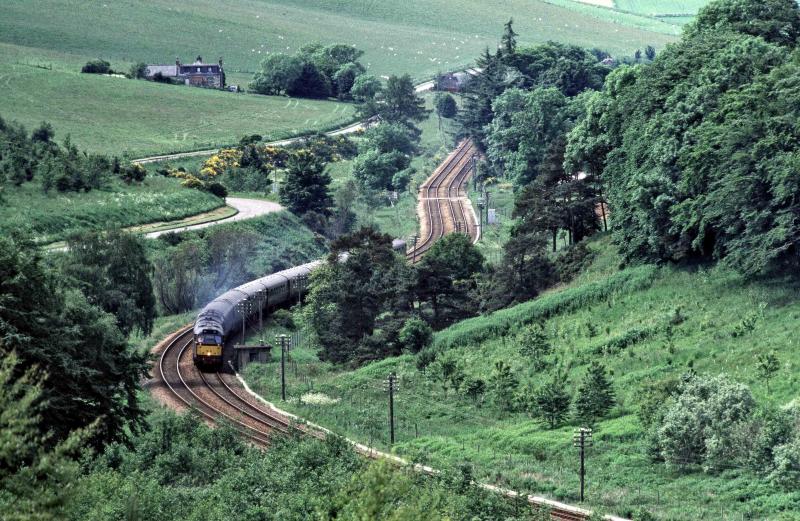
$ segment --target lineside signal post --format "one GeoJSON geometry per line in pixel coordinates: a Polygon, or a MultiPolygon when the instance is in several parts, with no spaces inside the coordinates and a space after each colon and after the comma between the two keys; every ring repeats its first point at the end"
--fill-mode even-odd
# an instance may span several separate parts
{"type": "Polygon", "coordinates": [[[389,416],[390,438],[390,444],[394,445],[395,439],[394,403],[394,394],[399,388],[396,375],[394,373],[390,373],[384,383],[384,390],[388,392],[389,402],[389,416]]]}
{"type": "Polygon", "coordinates": [[[291,338],[284,334],[276,335],[276,343],[280,345],[281,351],[280,378],[281,378],[281,400],[286,401],[285,369],[286,354],[291,344],[291,338]]]}
{"type": "Polygon", "coordinates": [[[592,429],[588,428],[575,429],[573,436],[573,445],[579,449],[580,459],[580,502],[584,501],[585,469],[585,451],[586,447],[590,447],[593,445],[592,434],[592,429]]]}

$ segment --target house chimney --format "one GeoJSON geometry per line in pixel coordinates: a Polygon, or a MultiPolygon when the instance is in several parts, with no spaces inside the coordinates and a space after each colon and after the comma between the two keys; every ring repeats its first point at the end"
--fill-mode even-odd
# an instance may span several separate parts
{"type": "Polygon", "coordinates": [[[223,58],[221,57],[220,56],[218,61],[220,68],[224,67],[223,66],[223,58]]]}
{"type": "Polygon", "coordinates": [[[178,57],[176,57],[176,61],[175,62],[177,67],[179,68],[181,65],[180,58],[178,57]]]}
{"type": "Polygon", "coordinates": [[[202,58],[199,54],[196,59],[196,63],[199,64],[203,63],[202,60],[202,58]]]}

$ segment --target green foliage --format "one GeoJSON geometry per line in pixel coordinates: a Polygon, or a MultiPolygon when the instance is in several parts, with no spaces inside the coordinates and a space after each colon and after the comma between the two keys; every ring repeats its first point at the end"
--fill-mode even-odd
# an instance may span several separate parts
{"type": "Polygon", "coordinates": [[[422,319],[415,317],[410,317],[404,324],[399,333],[398,340],[407,349],[413,353],[418,353],[428,346],[432,342],[433,336],[433,332],[430,326],[422,319]]]}
{"type": "Polygon", "coordinates": [[[406,74],[401,76],[391,75],[385,85],[372,101],[368,101],[361,109],[362,115],[367,116],[376,115],[386,122],[406,125],[409,129],[416,130],[414,124],[423,121],[428,113],[423,99],[416,94],[414,83],[410,75],[406,74]]]}
{"type": "Polygon", "coordinates": [[[332,243],[328,262],[312,274],[307,307],[308,321],[321,347],[320,359],[336,363],[353,362],[357,363],[399,354],[404,346],[398,336],[408,312],[408,301],[404,297],[405,286],[410,275],[404,261],[391,250],[391,237],[365,227],[352,234],[341,237],[332,243]],[[339,254],[347,253],[346,260],[340,261],[339,254]]]}
{"type": "Polygon", "coordinates": [[[64,274],[74,280],[75,284],[87,297],[90,303],[115,316],[120,331],[127,336],[136,328],[145,336],[151,332],[156,311],[156,304],[150,277],[152,266],[147,258],[143,241],[135,236],[118,231],[111,231],[106,233],[90,232],[71,237],[68,243],[68,251],[63,268],[64,274]]]}
{"type": "Polygon", "coordinates": [[[593,426],[597,420],[603,418],[616,403],[615,391],[607,375],[605,366],[596,361],[592,361],[577,391],[575,402],[575,416],[583,425],[593,426]]]}
{"type": "Polygon", "coordinates": [[[373,99],[383,88],[381,81],[375,76],[368,74],[361,74],[354,79],[353,84],[349,93],[358,101],[367,101],[373,99]]]}
{"type": "Polygon", "coordinates": [[[487,386],[491,394],[492,400],[501,411],[511,411],[515,409],[516,405],[516,395],[519,384],[519,380],[508,365],[502,361],[495,362],[494,370],[488,382],[487,386]]]}
{"type": "Polygon", "coordinates": [[[256,72],[249,87],[252,91],[262,94],[285,95],[314,98],[323,98],[333,95],[343,98],[348,97],[358,75],[364,72],[364,67],[356,61],[364,52],[353,47],[340,44],[324,46],[320,44],[310,44],[300,49],[297,55],[272,54],[262,62],[260,70],[256,72]]]}
{"type": "Polygon", "coordinates": [[[447,93],[437,93],[434,99],[434,103],[436,112],[439,117],[450,119],[455,117],[458,111],[458,107],[453,96],[447,93]]]}
{"type": "Polygon", "coordinates": [[[706,32],[723,30],[761,37],[769,42],[792,48],[796,46],[800,31],[800,12],[796,3],[791,0],[715,0],[700,10],[694,22],[687,27],[686,35],[691,36],[706,32]]]}
{"type": "Polygon", "coordinates": [[[0,463],[0,518],[10,521],[55,521],[63,518],[63,505],[70,497],[70,487],[78,472],[78,464],[71,459],[85,434],[77,432],[51,450],[44,447],[46,439],[39,430],[42,389],[40,376],[31,368],[22,372],[16,355],[12,352],[4,357],[0,366],[0,463]]]}
{"type": "Polygon", "coordinates": [[[552,352],[552,348],[542,325],[529,325],[523,328],[521,332],[517,335],[517,342],[519,346],[519,353],[525,360],[529,362],[531,369],[538,372],[547,367],[548,363],[547,356],[552,352]]]}
{"type": "Polygon", "coordinates": [[[397,173],[407,168],[410,163],[410,158],[401,152],[393,149],[391,152],[383,153],[377,150],[370,150],[358,156],[353,163],[353,177],[364,187],[374,190],[389,190],[398,188],[394,186],[394,178],[397,173]]]}
{"type": "Polygon", "coordinates": [[[429,304],[432,315],[429,319],[434,328],[439,328],[475,313],[478,305],[472,292],[476,289],[476,277],[482,271],[484,262],[483,256],[472,243],[471,239],[468,235],[457,233],[446,235],[438,240],[415,267],[415,294],[420,303],[429,304]]]}
{"type": "Polygon", "coordinates": [[[156,241],[150,242],[153,267],[153,286],[160,309],[168,314],[173,314],[196,308],[231,288],[259,277],[319,258],[325,250],[298,218],[288,212],[277,212],[253,219],[214,226],[210,228],[176,234],[164,234],[156,241]]]}
{"type": "Polygon", "coordinates": [[[551,429],[558,427],[568,417],[570,405],[572,400],[566,389],[568,383],[562,374],[554,373],[551,379],[546,381],[527,398],[531,412],[546,422],[551,429]]]}
{"type": "Polygon", "coordinates": [[[769,393],[769,383],[770,381],[780,369],[780,362],[774,351],[768,351],[770,352],[759,353],[756,357],[757,366],[756,367],[759,377],[765,380],[767,389],[769,393]]]}
{"type": "Polygon", "coordinates": [[[110,62],[100,59],[95,59],[87,62],[81,69],[81,73],[102,74],[111,74],[114,72],[110,67],[110,62]]]}
{"type": "Polygon", "coordinates": [[[595,153],[593,164],[601,169],[615,217],[615,236],[627,259],[679,259],[696,258],[721,259],[750,276],[784,262],[796,262],[797,238],[796,203],[789,194],[797,193],[796,183],[790,180],[797,153],[793,112],[797,95],[795,39],[800,23],[800,9],[794,1],[719,0],[703,9],[680,43],[659,54],[650,66],[618,69],[607,79],[602,99],[594,99],[580,130],[571,135],[568,156],[585,158],[595,153]]]}
{"type": "Polygon", "coordinates": [[[682,467],[692,464],[701,464],[708,469],[718,469],[737,461],[741,461],[741,448],[735,438],[736,430],[749,419],[755,408],[755,403],[748,387],[732,382],[725,374],[715,377],[687,375],[675,396],[668,403],[661,423],[657,427],[660,452],[667,464],[682,467]]]}
{"type": "Polygon", "coordinates": [[[124,440],[141,426],[143,415],[137,396],[139,381],[146,376],[149,365],[146,355],[131,352],[116,324],[115,317],[90,304],[81,292],[62,281],[62,275],[44,265],[36,248],[23,240],[0,237],[0,326],[0,351],[4,357],[15,350],[21,363],[17,371],[20,375],[23,368],[36,366],[47,375],[43,388],[40,428],[42,432],[52,431],[52,444],[67,439],[71,432],[95,424],[92,434],[94,445],[124,440]]]}
{"type": "Polygon", "coordinates": [[[325,170],[326,163],[310,151],[301,150],[291,156],[287,162],[286,179],[280,190],[280,200],[289,210],[298,215],[302,215],[308,212],[315,212],[322,215],[329,215],[332,202],[329,189],[331,177],[325,170]]]}

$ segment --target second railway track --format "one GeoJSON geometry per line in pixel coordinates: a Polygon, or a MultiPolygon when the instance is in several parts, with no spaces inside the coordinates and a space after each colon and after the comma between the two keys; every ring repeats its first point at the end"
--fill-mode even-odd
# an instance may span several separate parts
{"type": "Polygon", "coordinates": [[[256,404],[253,400],[235,389],[235,385],[227,382],[229,375],[218,372],[214,373],[203,373],[193,364],[191,347],[193,339],[192,328],[185,328],[167,343],[158,360],[155,378],[158,385],[163,385],[166,391],[184,407],[196,410],[203,418],[212,423],[226,421],[244,436],[256,444],[264,446],[268,445],[270,436],[276,433],[287,434],[296,428],[289,420],[256,404]]]}
{"type": "Polygon", "coordinates": [[[472,161],[477,149],[471,140],[464,140],[459,145],[421,186],[419,192],[419,209],[421,225],[421,240],[407,253],[407,257],[413,261],[419,260],[433,245],[436,241],[446,234],[454,232],[463,232],[473,237],[477,237],[477,224],[465,210],[464,205],[469,203],[464,188],[468,177],[472,172],[472,161]]]}

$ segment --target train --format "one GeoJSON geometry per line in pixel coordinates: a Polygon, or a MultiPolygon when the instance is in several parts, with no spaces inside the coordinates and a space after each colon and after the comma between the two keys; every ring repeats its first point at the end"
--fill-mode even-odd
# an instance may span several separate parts
{"type": "Polygon", "coordinates": [[[311,272],[322,264],[323,260],[317,260],[268,275],[241,285],[222,294],[207,304],[197,316],[194,326],[193,361],[199,367],[207,369],[219,369],[223,363],[223,352],[225,343],[232,335],[241,330],[243,318],[259,313],[259,305],[266,309],[299,299],[307,288],[307,279],[311,272]]]}

